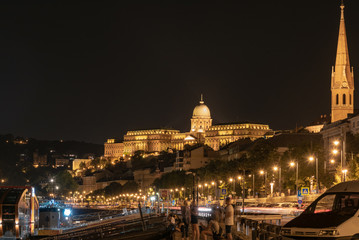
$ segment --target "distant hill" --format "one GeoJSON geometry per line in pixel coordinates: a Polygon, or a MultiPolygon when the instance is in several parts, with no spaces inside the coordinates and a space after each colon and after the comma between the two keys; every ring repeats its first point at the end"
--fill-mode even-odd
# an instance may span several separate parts
{"type": "MultiPolygon", "coordinates": [[[[67,154],[73,154],[77,156],[77,158],[83,158],[92,155],[96,157],[102,156],[104,152],[104,145],[91,143],[76,141],[61,141],[59,140],[55,141],[39,140],[31,138],[28,139],[23,137],[15,137],[10,134],[6,135],[0,135],[0,149],[4,150],[4,152],[16,154],[16,155],[25,154],[30,157],[32,156],[32,153],[36,151],[41,154],[56,154],[60,155],[67,154]]],[[[1,150],[0,152],[0,158],[2,157],[1,150]]]]}

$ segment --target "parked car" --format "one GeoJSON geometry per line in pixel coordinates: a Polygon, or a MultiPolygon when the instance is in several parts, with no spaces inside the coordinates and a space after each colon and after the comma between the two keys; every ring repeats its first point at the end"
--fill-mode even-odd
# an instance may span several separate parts
{"type": "Polygon", "coordinates": [[[283,236],[295,239],[322,239],[327,238],[334,239],[359,239],[359,181],[350,181],[338,184],[328,190],[313,202],[298,216],[284,225],[281,231],[283,236]]]}

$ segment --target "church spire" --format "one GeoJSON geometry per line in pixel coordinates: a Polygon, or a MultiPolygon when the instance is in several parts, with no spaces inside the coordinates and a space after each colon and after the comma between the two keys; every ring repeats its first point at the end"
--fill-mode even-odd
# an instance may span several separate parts
{"type": "Polygon", "coordinates": [[[349,55],[348,48],[346,32],[344,16],[344,10],[345,6],[343,0],[340,7],[341,11],[340,24],[339,30],[338,43],[337,50],[335,67],[346,66],[345,69],[346,67],[350,71],[349,55]]]}
{"type": "Polygon", "coordinates": [[[332,79],[331,83],[332,95],[332,122],[333,122],[347,118],[347,114],[353,113],[354,107],[353,97],[354,87],[354,82],[353,71],[350,66],[348,46],[347,39],[344,16],[344,8],[345,8],[343,0],[342,0],[340,7],[341,11],[339,31],[337,50],[336,57],[335,65],[332,70],[332,79]]]}

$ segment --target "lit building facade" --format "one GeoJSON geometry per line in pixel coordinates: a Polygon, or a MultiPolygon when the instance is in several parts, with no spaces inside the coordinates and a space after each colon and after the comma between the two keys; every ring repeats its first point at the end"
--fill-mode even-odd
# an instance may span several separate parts
{"type": "Polygon", "coordinates": [[[262,124],[244,123],[235,123],[233,124],[224,124],[214,125],[209,128],[206,132],[205,140],[205,144],[217,151],[220,147],[241,139],[249,138],[250,140],[254,140],[259,138],[268,137],[273,137],[273,132],[272,134],[269,125],[262,124]]]}
{"type": "Polygon", "coordinates": [[[341,11],[340,23],[338,41],[336,59],[335,66],[333,66],[332,70],[331,91],[332,95],[331,100],[331,122],[334,122],[348,118],[348,114],[354,114],[354,76],[353,69],[350,65],[347,39],[345,26],[344,15],[344,4],[342,3],[340,7],[341,11]]]}
{"type": "MultiPolygon", "coordinates": [[[[260,138],[273,136],[272,132],[268,125],[263,124],[245,123],[239,123],[212,125],[212,120],[210,110],[204,103],[202,94],[199,104],[194,108],[191,120],[191,128],[189,132],[182,133],[178,130],[168,129],[163,128],[159,129],[155,129],[128,131],[124,137],[122,154],[125,156],[131,156],[137,151],[141,150],[147,152],[158,152],[165,151],[169,149],[183,150],[186,145],[192,145],[200,143],[207,145],[217,151],[223,146],[227,144],[243,138],[249,138],[253,140],[260,138]]],[[[115,148],[114,145],[113,139],[109,139],[105,145],[105,157],[113,156],[110,151],[115,148]]]]}
{"type": "Polygon", "coordinates": [[[124,155],[130,155],[139,150],[147,152],[157,152],[164,151],[172,147],[171,142],[172,136],[180,132],[177,130],[165,129],[153,129],[149,130],[128,131],[124,138],[124,155]]]}
{"type": "Polygon", "coordinates": [[[119,142],[115,139],[108,139],[106,143],[104,145],[104,157],[112,159],[118,159],[124,156],[124,144],[121,142],[119,142]]]}

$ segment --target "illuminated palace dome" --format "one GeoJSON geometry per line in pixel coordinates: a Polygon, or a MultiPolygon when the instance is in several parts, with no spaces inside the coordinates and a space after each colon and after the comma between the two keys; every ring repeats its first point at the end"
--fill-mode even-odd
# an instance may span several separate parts
{"type": "Polygon", "coordinates": [[[193,111],[193,115],[191,121],[191,132],[195,132],[200,133],[204,132],[212,125],[212,121],[209,108],[205,105],[203,99],[203,95],[201,95],[201,99],[199,103],[200,104],[196,106],[193,111]]]}
{"type": "Polygon", "coordinates": [[[201,103],[195,107],[193,111],[193,115],[192,118],[211,118],[210,111],[208,107],[204,103],[203,99],[203,95],[201,95],[201,99],[199,103],[201,103]]]}

